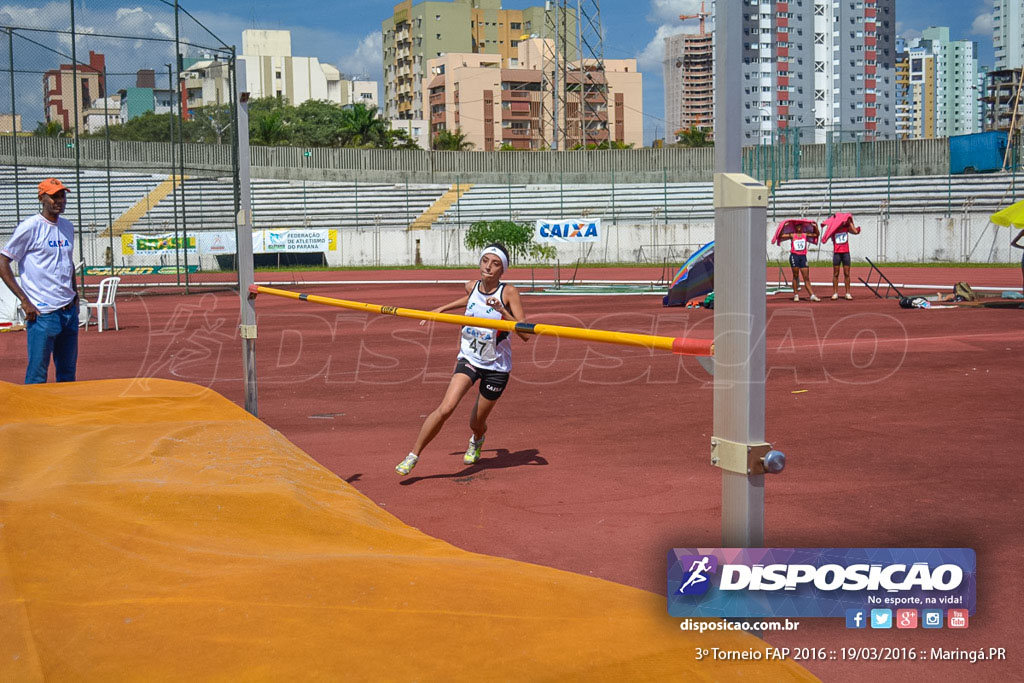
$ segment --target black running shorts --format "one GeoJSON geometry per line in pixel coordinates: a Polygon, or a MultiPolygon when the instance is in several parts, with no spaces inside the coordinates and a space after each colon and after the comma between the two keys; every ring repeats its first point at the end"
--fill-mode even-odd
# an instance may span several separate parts
{"type": "Polygon", "coordinates": [[[471,378],[474,384],[479,378],[480,382],[479,394],[485,398],[491,400],[497,400],[501,396],[507,385],[509,378],[509,373],[478,368],[470,363],[464,358],[460,358],[457,362],[454,373],[463,374],[471,378]]]}
{"type": "Polygon", "coordinates": [[[847,266],[847,267],[851,265],[851,256],[849,252],[842,253],[833,253],[833,261],[832,259],[833,266],[838,266],[843,265],[847,266]]]}

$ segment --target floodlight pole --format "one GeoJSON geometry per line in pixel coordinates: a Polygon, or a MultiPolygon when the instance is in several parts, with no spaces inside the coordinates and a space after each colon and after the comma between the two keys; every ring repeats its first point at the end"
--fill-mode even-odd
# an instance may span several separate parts
{"type": "Polygon", "coordinates": [[[722,547],[759,547],[764,545],[764,471],[779,471],[785,458],[765,443],[765,411],[766,239],[767,187],[741,173],[741,92],[742,2],[717,2],[715,20],[715,165],[714,186],[716,267],[714,332],[715,336],[713,433],[711,463],[722,469],[722,547]]]}
{"type": "Polygon", "coordinates": [[[234,93],[237,104],[237,115],[239,199],[239,211],[236,217],[236,251],[238,267],[238,284],[241,310],[240,335],[242,342],[245,389],[245,409],[254,416],[258,416],[258,400],[255,357],[255,344],[257,333],[255,302],[249,295],[249,287],[254,284],[254,267],[253,256],[251,190],[251,159],[249,139],[249,93],[239,90],[246,86],[245,62],[234,57],[235,64],[234,93]]]}

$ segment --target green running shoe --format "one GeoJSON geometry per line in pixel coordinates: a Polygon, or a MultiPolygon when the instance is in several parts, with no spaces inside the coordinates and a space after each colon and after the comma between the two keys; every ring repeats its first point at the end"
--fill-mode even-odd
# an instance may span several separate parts
{"type": "Polygon", "coordinates": [[[395,467],[395,470],[398,474],[403,476],[408,474],[414,468],[418,461],[418,456],[410,453],[395,467]]]}
{"type": "Polygon", "coordinates": [[[464,464],[469,465],[475,464],[480,458],[482,446],[484,442],[483,438],[476,442],[472,436],[469,442],[469,444],[464,456],[464,464]]]}

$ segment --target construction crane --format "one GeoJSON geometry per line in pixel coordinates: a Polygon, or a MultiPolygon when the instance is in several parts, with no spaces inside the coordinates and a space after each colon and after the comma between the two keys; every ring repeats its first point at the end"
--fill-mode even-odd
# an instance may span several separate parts
{"type": "Polygon", "coordinates": [[[701,5],[701,12],[694,14],[687,14],[679,15],[679,19],[682,21],[686,21],[690,19],[699,19],[700,24],[700,28],[699,32],[701,36],[705,34],[705,19],[711,15],[705,11],[705,2],[702,0],[701,5]]]}

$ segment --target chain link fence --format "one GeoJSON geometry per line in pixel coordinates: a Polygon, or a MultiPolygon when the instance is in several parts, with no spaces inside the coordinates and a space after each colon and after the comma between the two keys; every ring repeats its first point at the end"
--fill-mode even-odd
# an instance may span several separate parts
{"type": "MultiPolygon", "coordinates": [[[[82,275],[110,274],[117,267],[144,267],[176,274],[187,284],[198,263],[189,263],[186,245],[196,240],[187,204],[200,200],[189,197],[181,178],[201,173],[204,165],[185,143],[185,134],[199,123],[217,129],[217,137],[233,143],[238,139],[233,121],[235,52],[178,2],[144,0],[129,7],[112,0],[93,0],[87,4],[70,0],[37,6],[7,5],[0,7],[0,143],[6,163],[0,168],[0,247],[8,241],[19,221],[38,210],[36,186],[41,179],[56,176],[72,189],[65,215],[76,225],[76,261],[82,275]],[[127,124],[156,127],[165,140],[161,167],[132,174],[114,149],[143,144],[118,141],[127,124]],[[188,86],[188,68],[200,63],[219,64],[227,75],[225,91],[217,96],[218,121],[209,121],[209,96],[188,86]],[[143,244],[164,247],[145,254],[127,246],[134,232],[159,238],[143,244]],[[171,211],[156,210],[172,195],[171,211]]],[[[230,164],[218,174],[232,207],[237,204],[238,173],[230,164]]],[[[228,160],[236,159],[235,144],[230,144],[228,160]]]]}
{"type": "MultiPolygon", "coordinates": [[[[36,184],[45,177],[57,176],[73,189],[67,214],[79,230],[76,256],[86,274],[168,272],[187,285],[197,270],[233,269],[235,217],[239,206],[235,117],[228,104],[214,110],[185,77],[198,60],[225,67],[229,94],[235,91],[235,53],[176,2],[150,0],[126,9],[111,0],[77,4],[70,0],[30,9],[9,5],[0,10],[0,122],[11,124],[0,140],[0,245],[8,240],[19,220],[37,210],[36,184]],[[164,141],[145,143],[117,138],[121,123],[142,120],[158,127],[164,141]]],[[[627,262],[672,267],[714,237],[710,176],[712,149],[658,149],[540,153],[497,153],[253,147],[252,192],[257,265],[363,266],[468,265],[476,258],[463,247],[464,232],[477,220],[601,220],[600,242],[559,247],[558,262],[627,262]]],[[[866,231],[854,242],[855,253],[882,262],[1013,263],[1008,231],[988,224],[988,214],[1022,197],[1015,147],[1007,173],[952,177],[946,140],[870,141],[836,130],[820,140],[808,131],[794,128],[744,152],[744,171],[770,184],[769,221],[801,216],[820,220],[837,211],[851,211],[866,231]]]]}

